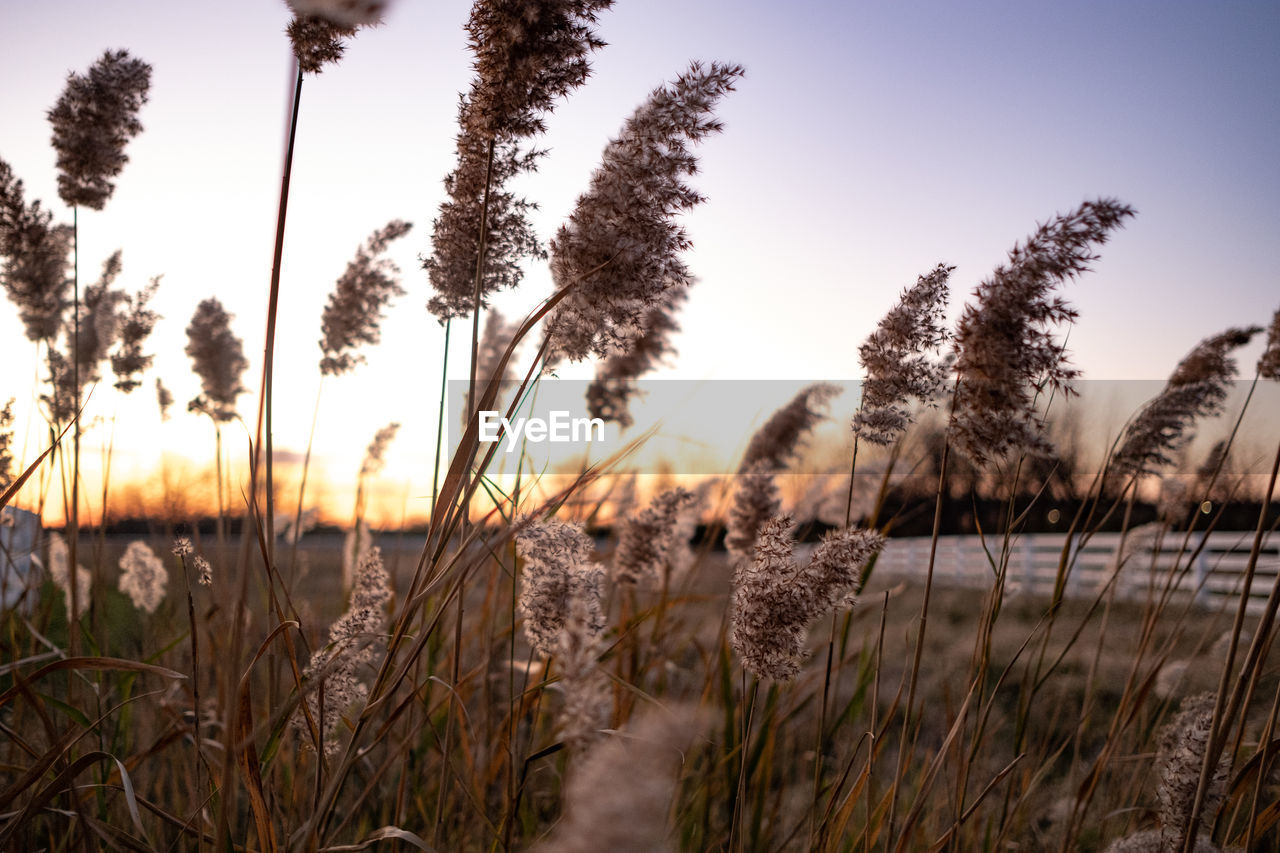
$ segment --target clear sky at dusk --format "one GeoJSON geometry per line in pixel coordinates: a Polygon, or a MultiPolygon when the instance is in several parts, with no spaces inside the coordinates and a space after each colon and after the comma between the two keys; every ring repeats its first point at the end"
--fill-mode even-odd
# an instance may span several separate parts
{"type": "MultiPolygon", "coordinates": [[[[904,3],[620,0],[598,25],[607,46],[593,58],[593,78],[550,116],[542,169],[519,186],[539,206],[534,225],[548,239],[584,188],[605,143],[647,93],[697,59],[743,63],[747,76],[719,109],[726,131],[701,146],[697,185],[709,201],[684,219],[696,246],[687,259],[698,280],[681,317],[680,358],[659,375],[687,379],[852,379],[861,374],[856,348],[904,286],[939,262],[954,264],[953,314],[1010,247],[1045,220],[1090,198],[1114,195],[1139,213],[1104,249],[1095,271],[1066,291],[1082,315],[1069,338],[1074,361],[1092,379],[1161,379],[1197,340],[1232,325],[1265,324],[1280,305],[1280,50],[1280,4],[1222,2],[904,3]]],[[[100,390],[89,414],[117,417],[116,450],[122,476],[143,476],[163,451],[204,459],[213,452],[209,423],[182,410],[199,389],[184,352],[186,324],[199,300],[216,294],[233,314],[251,364],[239,410],[250,421],[256,399],[291,69],[284,2],[258,0],[200,3],[48,0],[0,5],[0,155],[25,183],[27,193],[71,220],[58,198],[47,113],[71,71],[84,71],[106,48],[124,48],[153,65],[152,91],[115,195],[102,212],[80,215],[82,282],[117,248],[123,249],[123,285],[132,291],[161,273],[154,369],[132,400],[100,390]],[[161,427],[150,385],[158,374],[175,393],[175,419],[161,427]]],[[[325,382],[315,453],[333,483],[349,481],[372,434],[390,420],[403,422],[386,476],[414,495],[428,494],[443,330],[424,309],[431,290],[419,265],[454,157],[455,101],[471,75],[462,27],[470,5],[462,0],[399,0],[381,28],[359,32],[340,64],[305,82],[285,249],[276,373],[277,448],[300,453],[305,447],[316,392],[320,311],[335,279],[368,233],[397,217],[416,225],[393,249],[406,291],[383,326],[383,341],[353,375],[325,382]]],[[[0,308],[0,355],[8,368],[0,396],[19,398],[19,447],[35,364],[13,308],[0,308]]],[[[545,265],[532,265],[521,288],[496,302],[505,313],[523,315],[551,291],[545,265]]],[[[461,334],[449,374],[465,376],[461,334]]],[[[746,439],[744,425],[726,431],[735,447],[746,439]]],[[[1241,356],[1251,366],[1258,344],[1241,356]]]]}

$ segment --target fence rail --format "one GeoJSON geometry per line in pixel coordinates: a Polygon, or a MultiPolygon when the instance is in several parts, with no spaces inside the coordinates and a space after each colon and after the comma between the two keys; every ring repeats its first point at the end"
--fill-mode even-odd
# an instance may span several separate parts
{"type": "MultiPolygon", "coordinates": [[[[1184,602],[1189,597],[1208,608],[1239,600],[1254,535],[1250,532],[1223,532],[1183,534],[1167,533],[1159,537],[1149,529],[1139,528],[1124,537],[1122,558],[1120,533],[1097,534],[1084,541],[1073,535],[1067,555],[1066,595],[1076,597],[1096,595],[1118,570],[1115,581],[1119,597],[1140,600],[1152,591],[1170,586],[1173,597],[1184,602]]],[[[1035,534],[1015,537],[1008,548],[1006,581],[1011,590],[1046,596],[1053,594],[1068,537],[1056,534],[1035,534]]],[[[935,583],[971,587],[990,586],[1001,558],[1001,539],[975,536],[940,536],[934,570],[935,583]]],[[[930,538],[890,539],[876,564],[876,574],[923,578],[928,566],[930,538]]],[[[1280,572],[1280,545],[1273,539],[1263,543],[1249,595],[1248,612],[1261,613],[1280,572]]]]}

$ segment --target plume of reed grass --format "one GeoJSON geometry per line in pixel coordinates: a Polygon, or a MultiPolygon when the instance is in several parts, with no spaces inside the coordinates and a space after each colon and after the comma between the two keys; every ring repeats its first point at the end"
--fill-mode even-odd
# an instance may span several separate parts
{"type": "Polygon", "coordinates": [[[1267,332],[1267,340],[1265,349],[1258,362],[1257,371],[1261,378],[1275,380],[1280,380],[1280,309],[1275,314],[1267,332]]]}
{"type": "Polygon", "coordinates": [[[72,577],[70,548],[64,536],[58,533],[50,533],[48,541],[49,575],[54,584],[64,592],[69,622],[82,613],[88,603],[91,578],[89,570],[79,565],[75,566],[74,578],[76,586],[72,589],[72,577]]]}
{"type": "MultiPolygon", "coordinates": [[[[513,346],[513,342],[519,327],[519,323],[507,320],[501,312],[491,308],[486,315],[484,332],[480,340],[477,356],[476,378],[480,388],[489,380],[505,383],[510,376],[510,366],[519,349],[519,342],[515,343],[511,356],[506,363],[506,367],[501,370],[508,348],[513,346]]],[[[469,414],[474,408],[468,391],[462,415],[464,424],[469,414]]]]}
{"type": "Polygon", "coordinates": [[[388,7],[392,4],[386,0],[286,0],[289,7],[296,15],[318,17],[348,27],[372,26],[380,23],[388,7]]]}
{"type": "Polygon", "coordinates": [[[658,300],[643,316],[641,333],[625,351],[613,353],[597,366],[595,377],[588,387],[586,397],[589,414],[609,422],[615,422],[625,429],[635,424],[630,411],[630,401],[638,390],[636,380],[659,366],[676,353],[670,337],[681,330],[674,314],[688,297],[684,288],[673,288],[664,292],[658,300]]]}
{"type": "Polygon", "coordinates": [[[360,478],[375,475],[385,467],[385,454],[390,444],[394,439],[400,427],[399,422],[393,422],[378,430],[366,451],[359,473],[360,478]]]}
{"type": "Polygon", "coordinates": [[[378,430],[367,449],[358,474],[353,526],[344,547],[344,589],[349,589],[353,579],[352,570],[363,560],[363,556],[372,545],[371,533],[364,519],[367,478],[376,475],[384,468],[386,451],[400,429],[399,422],[392,422],[378,430]]]}
{"type": "Polygon", "coordinates": [[[604,570],[591,562],[592,542],[577,525],[554,521],[528,523],[516,535],[517,551],[524,561],[519,606],[527,639],[539,654],[550,656],[555,653],[559,634],[567,628],[572,601],[583,601],[584,611],[576,624],[579,629],[598,636],[605,626],[600,587],[604,570]]]}
{"type": "Polygon", "coordinates": [[[743,74],[742,66],[717,63],[694,63],[672,83],[654,90],[625,123],[619,135],[606,146],[599,166],[567,222],[560,227],[551,245],[551,272],[558,289],[578,281],[548,320],[549,359],[582,360],[592,353],[601,356],[630,349],[642,332],[645,316],[668,289],[689,287],[693,278],[679,255],[691,245],[686,230],[674,221],[675,214],[698,205],[704,198],[683,181],[698,165],[690,146],[723,129],[713,114],[714,107],[743,74]]]}
{"type": "Polygon", "coordinates": [[[168,575],[163,563],[143,541],[130,542],[120,561],[121,574],[118,581],[120,591],[129,596],[135,607],[147,613],[153,613],[165,597],[167,591],[168,575]]]}
{"type": "Polygon", "coordinates": [[[6,490],[13,481],[13,465],[14,461],[11,450],[13,439],[13,408],[15,399],[11,397],[0,411],[0,490],[6,490]]]}
{"type": "MultiPolygon", "coordinates": [[[[1160,731],[1155,767],[1158,779],[1156,792],[1159,803],[1159,825],[1157,829],[1139,831],[1112,842],[1106,849],[1106,853],[1166,853],[1182,849],[1183,833],[1194,802],[1201,766],[1209,742],[1215,699],[1214,694],[1205,693],[1183,699],[1176,715],[1160,731]]],[[[1214,813],[1224,800],[1228,778],[1229,763],[1223,759],[1218,765],[1204,807],[1214,813]]],[[[1191,847],[1192,853],[1218,853],[1220,849],[1206,832],[1198,836],[1191,847]]]]}
{"type": "Polygon", "coordinates": [[[119,337],[124,318],[122,307],[130,301],[124,291],[114,288],[113,284],[121,272],[121,253],[117,251],[104,261],[99,279],[85,289],[84,300],[75,307],[75,322],[65,328],[67,354],[58,351],[50,340],[46,356],[50,373],[49,392],[43,398],[55,423],[69,423],[77,411],[86,386],[102,380],[102,365],[119,337]]]}
{"type": "Polygon", "coordinates": [[[8,164],[0,159],[0,259],[0,281],[18,311],[28,339],[36,342],[53,340],[59,332],[72,283],[68,261],[72,248],[73,233],[70,226],[52,224],[52,212],[42,209],[38,200],[27,205],[24,198],[22,181],[16,178],[8,164]]]}
{"type": "Polygon", "coordinates": [[[548,839],[534,848],[541,853],[576,853],[590,851],[660,851],[673,849],[668,830],[668,817],[680,769],[685,761],[686,750],[703,726],[697,713],[686,707],[673,710],[652,709],[638,716],[631,724],[594,747],[577,766],[572,767],[564,792],[565,816],[548,839]]]}
{"type": "MultiPolygon", "coordinates": [[[[1179,849],[1195,801],[1201,767],[1209,747],[1216,696],[1210,692],[1183,699],[1178,713],[1161,733],[1156,761],[1159,777],[1157,795],[1160,805],[1161,838],[1165,850],[1179,849]]],[[[1230,765],[1229,758],[1222,756],[1212,774],[1202,806],[1206,814],[1215,814],[1225,797],[1230,765]]]]}
{"type": "Polygon", "coordinates": [[[1039,227],[1030,238],[1010,251],[1008,263],[1000,266],[975,291],[975,302],[965,306],[955,336],[957,387],[953,396],[948,440],[956,449],[979,464],[1017,452],[1044,454],[1051,450],[1041,431],[1035,398],[1045,390],[1066,393],[1079,372],[1067,364],[1063,347],[1050,332],[1055,325],[1073,322],[1078,313],[1053,291],[1061,284],[1086,272],[1097,258],[1092,247],[1106,243],[1110,233],[1135,212],[1116,200],[1102,199],[1085,203],[1072,212],[1039,227]]]}
{"type": "Polygon", "coordinates": [[[193,562],[198,574],[196,579],[200,585],[208,587],[213,585],[213,572],[212,567],[208,560],[202,555],[197,554],[193,558],[193,562]]]}
{"type": "Polygon", "coordinates": [[[487,304],[487,297],[500,290],[515,288],[523,278],[522,259],[546,257],[527,215],[534,204],[504,188],[515,175],[536,171],[538,152],[521,153],[517,144],[509,139],[494,142],[492,155],[488,154],[489,142],[465,130],[472,107],[464,98],[459,107],[459,124],[464,127],[457,139],[458,164],[444,180],[446,197],[433,224],[432,254],[422,262],[435,293],[428,303],[428,310],[442,322],[471,314],[474,301],[475,281],[479,267],[481,305],[487,304]],[[482,241],[484,252],[480,261],[482,241]]]}
{"type": "Polygon", "coordinates": [[[157,377],[155,381],[156,398],[157,406],[160,416],[162,422],[168,422],[170,415],[170,410],[174,402],[174,399],[170,390],[164,384],[161,378],[157,377]]]}
{"type": "Polygon", "coordinates": [[[735,564],[752,560],[757,534],[764,524],[780,512],[781,502],[774,476],[794,459],[805,436],[823,417],[822,407],[841,391],[837,386],[819,382],[803,389],[788,404],[777,410],[751,438],[736,476],[734,499],[729,512],[725,543],[735,564]]]}
{"type": "MultiPolygon", "coordinates": [[[[138,114],[149,95],[151,67],[123,50],[106,52],[82,75],[70,72],[63,91],[48,113],[58,172],[58,196],[73,209],[71,240],[73,258],[72,277],[73,303],[69,381],[70,395],[65,388],[53,391],[52,400],[59,401],[67,420],[81,409],[81,390],[85,382],[79,374],[86,357],[81,350],[82,324],[78,272],[78,213],[80,206],[101,211],[115,189],[114,181],[128,161],[124,146],[143,129],[138,114]]],[[[69,503],[70,563],[78,563],[81,420],[74,418],[71,484],[69,503]]],[[[51,360],[51,378],[68,383],[66,372],[59,378],[51,360]]],[[[78,632],[72,632],[72,653],[79,649],[78,632]]],[[[106,355],[104,350],[93,354],[93,362],[106,355]]],[[[94,323],[93,334],[101,331],[94,323]]]]}
{"type": "Polygon", "coordinates": [[[200,302],[186,330],[188,342],[185,352],[192,360],[193,369],[201,381],[202,393],[188,403],[188,410],[206,414],[217,423],[225,423],[236,418],[236,399],[246,390],[242,384],[242,376],[249,363],[243,354],[243,342],[233,332],[230,325],[231,318],[217,298],[210,298],[200,302]]]}
{"type": "Polygon", "coordinates": [[[757,537],[762,526],[781,511],[781,499],[775,480],[776,470],[766,462],[759,462],[748,470],[737,474],[734,495],[727,522],[725,545],[734,563],[739,564],[752,559],[757,537]]]}
{"type": "Polygon", "coordinates": [[[285,30],[298,63],[299,79],[303,73],[319,74],[328,64],[337,64],[346,52],[343,39],[355,35],[356,27],[332,21],[324,17],[305,13],[297,13],[285,30]]]}
{"type": "Polygon", "coordinates": [[[630,517],[624,522],[612,566],[614,581],[620,584],[657,581],[664,566],[668,565],[682,543],[677,541],[680,518],[696,499],[693,493],[680,486],[657,495],[644,510],[630,517]]]}
{"type": "Polygon", "coordinates": [[[534,4],[517,0],[476,0],[467,22],[468,46],[473,53],[476,76],[470,94],[474,109],[468,116],[467,130],[483,138],[528,137],[545,132],[544,116],[552,111],[556,102],[584,83],[590,72],[588,55],[604,45],[593,29],[599,13],[610,8],[614,0],[543,0],[534,4]]]}
{"type": "Polygon", "coordinates": [[[516,535],[517,553],[524,559],[518,608],[524,619],[525,634],[536,653],[556,658],[563,670],[564,703],[557,719],[563,740],[578,751],[592,742],[606,722],[610,706],[607,680],[596,663],[602,650],[601,638],[605,625],[601,585],[605,571],[591,560],[592,543],[578,525],[555,521],[525,523],[516,535]]]}
{"type": "Polygon", "coordinates": [[[824,408],[841,390],[838,386],[826,383],[816,383],[803,389],[787,404],[776,411],[764,425],[753,434],[739,467],[739,473],[744,474],[759,465],[775,471],[784,469],[795,457],[806,434],[825,417],[824,408]]]}
{"type": "MultiPolygon", "coordinates": [[[[519,141],[544,131],[544,118],[559,100],[586,81],[589,71],[588,54],[603,46],[593,29],[598,12],[610,8],[613,0],[554,0],[529,4],[516,0],[476,0],[467,21],[468,45],[474,55],[476,74],[469,92],[459,100],[456,168],[445,180],[447,197],[433,226],[432,256],[423,263],[436,293],[428,307],[441,321],[473,313],[473,338],[478,338],[478,309],[495,290],[515,287],[522,278],[521,257],[546,257],[527,216],[533,204],[505,189],[506,183],[518,173],[535,171],[540,152],[521,152],[519,141]]],[[[477,361],[474,340],[471,361],[477,361]]]]}
{"type": "Polygon", "coordinates": [[[942,392],[950,366],[949,361],[938,359],[938,352],[950,336],[943,324],[948,300],[948,277],[955,267],[939,264],[927,275],[919,276],[916,284],[904,291],[899,301],[883,318],[858,350],[865,373],[859,409],[852,422],[853,432],[857,438],[882,446],[890,445],[900,437],[913,420],[909,405],[913,400],[926,405],[932,404],[942,392]]]}
{"type": "Polygon", "coordinates": [[[137,114],[148,99],[152,69],[150,65],[129,55],[127,50],[107,50],[83,75],[70,72],[63,92],[48,115],[53,131],[52,143],[57,155],[59,196],[70,206],[102,210],[115,188],[113,181],[129,161],[124,149],[128,141],[143,130],[137,114]]]}
{"type": "Polygon", "coordinates": [[[883,537],[874,531],[842,529],[829,534],[802,567],[794,558],[793,519],[783,514],[763,525],[754,547],[754,561],[738,563],[734,570],[731,618],[731,644],[746,669],[758,677],[790,682],[797,675],[805,658],[808,627],[817,619],[839,607],[848,608],[855,603],[863,571],[869,560],[883,548],[883,537]]]}
{"type": "MultiPolygon", "coordinates": [[[[520,324],[513,322],[508,322],[501,312],[490,309],[485,322],[485,330],[480,342],[477,376],[482,379],[492,379],[501,382],[507,380],[507,371],[499,372],[503,358],[512,342],[520,324]]],[[[517,356],[513,350],[512,356],[507,365],[517,356]]]]}
{"type": "Polygon", "coordinates": [[[320,370],[322,375],[342,375],[365,361],[365,357],[356,351],[362,344],[378,344],[380,338],[380,325],[386,306],[392,298],[405,293],[398,280],[399,270],[392,260],[383,256],[391,242],[405,235],[413,227],[407,222],[395,220],[372,234],[358,250],[355,257],[338,280],[322,314],[320,347],[322,352],[320,370]]]}
{"type": "Polygon", "coordinates": [[[158,288],[161,276],[152,277],[150,284],[136,293],[126,295],[121,305],[121,316],[118,337],[118,348],[111,356],[112,372],[116,378],[115,387],[123,393],[130,393],[142,385],[138,376],[152,365],[153,355],[143,353],[142,348],[160,316],[147,306],[158,288]]]}
{"type": "MultiPolygon", "coordinates": [[[[363,555],[357,570],[348,609],[330,628],[328,645],[316,654],[304,673],[309,682],[320,678],[321,688],[308,692],[306,699],[312,718],[320,722],[324,753],[331,755],[338,751],[337,730],[343,715],[350,706],[364,701],[368,689],[362,679],[362,671],[376,664],[378,656],[374,648],[386,627],[386,607],[391,598],[390,579],[382,560],[380,549],[373,547],[363,555]]],[[[294,721],[300,732],[308,729],[300,714],[294,721]]]]}
{"type": "Polygon", "coordinates": [[[1181,361],[1158,396],[1149,402],[1127,427],[1112,460],[1113,467],[1121,474],[1138,475],[1172,463],[1172,454],[1191,440],[1189,432],[1197,419],[1220,414],[1236,369],[1236,362],[1230,351],[1247,344],[1261,329],[1257,327],[1231,329],[1203,340],[1181,361]]]}
{"type": "Polygon", "coordinates": [[[361,517],[357,517],[356,521],[344,537],[342,553],[342,587],[344,591],[351,589],[354,583],[357,569],[372,546],[373,539],[371,531],[366,521],[361,517]]]}

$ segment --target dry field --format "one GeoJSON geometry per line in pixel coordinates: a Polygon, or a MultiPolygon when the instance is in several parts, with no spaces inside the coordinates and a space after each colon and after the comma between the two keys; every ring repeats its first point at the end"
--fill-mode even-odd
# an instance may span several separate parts
{"type": "MultiPolygon", "coordinates": [[[[186,405],[210,426],[207,524],[177,512],[147,520],[150,535],[121,537],[91,523],[113,505],[110,479],[85,479],[86,433],[115,434],[93,391],[151,389],[152,286],[131,294],[117,288],[118,252],[92,283],[84,277],[79,210],[104,210],[125,167],[153,69],[121,49],[72,74],[49,115],[67,224],[30,198],[12,167],[0,160],[0,259],[6,293],[48,370],[33,379],[43,446],[17,461],[11,408],[0,417],[0,593],[0,850],[875,851],[1195,851],[1280,849],[1280,788],[1275,781],[1280,674],[1272,657],[1280,589],[1273,563],[1278,435],[1249,435],[1274,461],[1252,481],[1234,476],[1235,428],[1203,460],[1185,455],[1206,418],[1241,425],[1255,385],[1280,380],[1280,314],[1205,337],[1126,423],[1093,471],[1056,443],[1057,408],[1079,378],[1063,347],[1075,310],[1063,295],[1137,213],[1121,200],[1098,197],[1043,221],[970,291],[955,323],[947,321],[954,267],[939,263],[907,287],[860,349],[862,392],[836,473],[843,487],[817,510],[779,486],[803,468],[805,445],[839,388],[809,384],[750,436],[723,431],[724,446],[745,448],[731,475],[638,490],[625,452],[552,477],[526,432],[518,462],[498,463],[481,423],[521,414],[559,366],[594,361],[587,411],[621,429],[635,426],[640,378],[669,361],[692,273],[680,214],[698,206],[696,144],[723,129],[715,111],[744,75],[740,65],[695,62],[652,92],[617,132],[569,217],[545,246],[515,179],[537,169],[547,116],[587,79],[606,0],[476,1],[466,29],[476,77],[458,103],[456,158],[423,263],[447,366],[417,385],[444,423],[449,336],[469,343],[464,429],[436,451],[429,522],[418,532],[368,529],[369,496],[400,427],[392,404],[359,469],[349,530],[311,531],[307,448],[298,482],[285,482],[273,441],[285,412],[273,390],[291,167],[306,81],[338,64],[345,44],[376,19],[384,3],[290,0],[295,73],[257,400],[241,409],[249,360],[220,300],[201,300],[186,329],[186,352],[202,392],[186,405]],[[1039,586],[1023,590],[1016,549],[1044,516],[1061,532],[1115,543],[1082,592],[1077,551],[1049,554],[1039,586]],[[1257,508],[1232,569],[1236,592],[1198,600],[1184,584],[1203,575],[1201,533],[1218,532],[1229,509],[1257,508]],[[937,550],[957,515],[982,528],[985,570],[963,588],[951,585],[937,550]],[[555,291],[508,321],[489,302],[545,261],[555,291]],[[888,537],[929,518],[910,565],[889,565],[888,537]],[[1247,400],[1227,408],[1238,373],[1254,379],[1247,400]],[[1263,346],[1257,364],[1237,364],[1250,343],[1263,346]]],[[[363,242],[329,299],[321,321],[321,378],[357,372],[401,283],[387,250],[411,225],[394,219],[363,242]]]]}

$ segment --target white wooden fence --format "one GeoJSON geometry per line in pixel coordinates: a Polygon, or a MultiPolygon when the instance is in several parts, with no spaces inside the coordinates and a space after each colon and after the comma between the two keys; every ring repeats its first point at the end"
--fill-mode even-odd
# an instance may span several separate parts
{"type": "MultiPolygon", "coordinates": [[[[1123,561],[1118,552],[1122,542],[1120,534],[1097,534],[1081,545],[1079,536],[1072,538],[1065,594],[1072,597],[1095,596],[1119,569],[1115,583],[1120,597],[1141,600],[1152,590],[1161,590],[1172,583],[1174,600],[1185,601],[1191,596],[1203,607],[1234,606],[1241,590],[1253,540],[1253,532],[1215,532],[1208,535],[1194,533],[1183,550],[1185,534],[1166,533],[1160,541],[1148,528],[1138,528],[1125,537],[1123,561]]],[[[1066,537],[1057,533],[1016,536],[1010,545],[1006,583],[1010,590],[1048,597],[1054,590],[1066,537]]],[[[987,552],[979,536],[944,536],[939,539],[934,572],[934,583],[982,588],[992,585],[1000,558],[1001,539],[987,536],[987,552]]],[[[889,540],[875,567],[875,573],[923,579],[928,567],[930,538],[900,538],[889,540]]],[[[1249,613],[1260,613],[1280,573],[1280,536],[1264,541],[1249,596],[1249,613]]]]}

